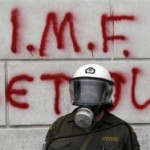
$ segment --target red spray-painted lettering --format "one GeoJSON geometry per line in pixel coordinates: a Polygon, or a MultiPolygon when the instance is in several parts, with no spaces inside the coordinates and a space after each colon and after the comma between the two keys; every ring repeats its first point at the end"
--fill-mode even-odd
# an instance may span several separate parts
{"type": "Polygon", "coordinates": [[[18,51],[18,42],[20,37],[19,36],[20,22],[19,21],[20,13],[19,9],[16,8],[12,10],[11,16],[12,30],[12,36],[11,49],[13,53],[17,53],[18,51]]]}
{"type": "Polygon", "coordinates": [[[150,99],[146,100],[146,102],[142,104],[139,104],[135,97],[135,90],[137,82],[137,74],[141,71],[137,68],[133,68],[132,71],[132,82],[131,93],[131,97],[133,105],[138,109],[145,109],[149,104],[150,106],[150,99]]]}
{"type": "MultiPolygon", "coordinates": [[[[42,58],[43,57],[47,55],[46,51],[48,50],[48,41],[53,41],[53,39],[50,40],[50,31],[54,32],[53,33],[56,38],[57,46],[58,49],[64,49],[65,47],[64,33],[69,29],[70,35],[70,39],[72,43],[73,48],[76,53],[80,53],[81,49],[77,37],[75,33],[75,28],[74,24],[75,24],[74,16],[72,12],[69,12],[65,14],[63,19],[59,24],[58,21],[57,13],[53,12],[49,12],[47,15],[46,21],[45,22],[45,26],[41,37],[39,50],[39,54],[42,58]]],[[[111,21],[112,22],[113,26],[115,21],[132,21],[136,18],[132,15],[112,15],[108,16],[107,14],[102,14],[101,19],[102,36],[103,40],[103,51],[104,53],[108,52],[108,42],[110,41],[114,42],[116,40],[125,40],[128,38],[124,35],[114,35],[114,32],[113,32],[111,36],[108,29],[108,25],[111,21]]],[[[21,40],[19,32],[21,27],[20,24],[21,24],[20,20],[20,9],[16,8],[12,10],[11,14],[12,34],[11,50],[14,54],[19,52],[19,44],[21,44],[20,40],[21,40]]],[[[36,49],[34,45],[30,44],[26,46],[26,48],[33,56],[32,52],[36,49]]],[[[88,50],[92,51],[94,50],[96,46],[93,42],[89,42],[87,45],[88,50]]],[[[126,57],[130,56],[128,50],[124,50],[123,54],[126,57]]],[[[111,27],[114,31],[115,26],[111,27]]]]}
{"type": "MultiPolygon", "coordinates": [[[[9,83],[6,90],[6,95],[7,99],[10,103],[12,106],[23,109],[27,109],[29,106],[29,104],[27,103],[20,102],[12,97],[13,94],[22,95],[24,95],[23,96],[27,94],[27,90],[25,89],[14,89],[13,86],[16,83],[24,81],[33,82],[34,78],[29,75],[25,75],[25,74],[23,75],[18,75],[12,78],[9,83]]],[[[54,110],[56,114],[60,114],[61,113],[60,106],[60,99],[61,85],[70,79],[70,76],[67,75],[63,73],[52,74],[48,73],[45,73],[41,75],[40,78],[42,81],[52,81],[54,82],[55,92],[54,106],[54,110]]],[[[112,110],[119,106],[119,104],[121,100],[121,96],[123,92],[123,87],[126,83],[127,79],[126,79],[125,75],[119,72],[111,72],[111,75],[114,80],[115,84],[114,106],[114,108],[110,110],[112,110]]],[[[133,68],[132,71],[131,93],[131,100],[134,107],[139,110],[142,110],[146,108],[150,105],[150,99],[146,100],[143,104],[139,104],[138,100],[135,98],[136,92],[137,78],[137,74],[138,74],[140,69],[136,68],[133,68]]]]}
{"type": "Polygon", "coordinates": [[[64,30],[67,24],[69,24],[70,30],[71,39],[73,43],[74,50],[77,52],[80,52],[80,47],[76,39],[74,31],[73,17],[72,13],[68,13],[66,14],[64,19],[61,24],[59,30],[58,27],[57,17],[56,13],[52,12],[48,14],[47,17],[45,28],[42,36],[40,48],[40,56],[45,56],[45,53],[47,41],[50,28],[51,24],[53,25],[54,34],[55,34],[57,41],[57,48],[60,49],[64,48],[64,43],[63,36],[64,30]]]}
{"type": "Polygon", "coordinates": [[[125,79],[124,75],[118,72],[112,72],[111,75],[114,80],[115,84],[115,88],[114,103],[113,102],[114,107],[110,110],[112,110],[118,106],[121,96],[122,90],[122,84],[125,84],[126,83],[126,79],[125,79]]]}
{"type": "Polygon", "coordinates": [[[19,102],[19,101],[14,99],[14,98],[11,96],[15,94],[16,95],[26,95],[28,91],[25,89],[17,89],[13,88],[13,86],[16,82],[20,82],[25,81],[31,82],[35,79],[34,78],[28,75],[22,74],[24,75],[18,75],[12,78],[9,83],[6,90],[6,95],[7,99],[10,103],[11,105],[18,108],[27,109],[29,106],[29,104],[25,102],[19,102]]]}
{"type": "Polygon", "coordinates": [[[56,114],[60,114],[61,112],[59,106],[60,99],[59,101],[60,97],[60,86],[64,81],[68,81],[70,78],[70,77],[62,73],[58,74],[45,74],[41,75],[41,80],[53,80],[54,81],[55,89],[55,98],[54,109],[56,113],[56,114]]]}
{"type": "MultiPolygon", "coordinates": [[[[126,36],[122,35],[114,35],[114,33],[113,31],[113,35],[109,35],[108,31],[107,26],[109,22],[112,22],[113,26],[114,25],[114,21],[118,21],[127,20],[132,21],[136,18],[134,16],[130,16],[124,15],[117,16],[111,15],[113,16],[108,16],[107,14],[103,14],[101,20],[102,33],[103,39],[103,51],[106,53],[108,50],[108,41],[110,41],[114,42],[114,40],[126,40],[127,38],[126,36]]],[[[114,27],[113,28],[114,31],[114,27]]]]}

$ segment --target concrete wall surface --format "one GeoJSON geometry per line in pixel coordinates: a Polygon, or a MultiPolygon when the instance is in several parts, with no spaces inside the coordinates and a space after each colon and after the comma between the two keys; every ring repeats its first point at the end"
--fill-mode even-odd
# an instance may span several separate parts
{"type": "Polygon", "coordinates": [[[111,112],[117,116],[127,121],[134,127],[141,146],[141,150],[150,150],[150,72],[150,15],[150,0],[76,0],[31,0],[0,0],[0,93],[0,150],[42,150],[42,145],[44,142],[46,133],[50,125],[59,117],[72,111],[75,107],[71,105],[68,87],[68,81],[76,70],[82,65],[89,63],[96,63],[102,65],[108,69],[116,85],[113,98],[114,108],[111,112]]]}

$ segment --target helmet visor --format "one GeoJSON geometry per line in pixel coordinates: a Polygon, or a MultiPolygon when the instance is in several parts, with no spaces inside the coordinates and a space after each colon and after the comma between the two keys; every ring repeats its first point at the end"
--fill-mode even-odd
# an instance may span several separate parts
{"type": "Polygon", "coordinates": [[[70,93],[73,106],[74,105],[82,106],[89,105],[99,105],[103,103],[105,98],[105,96],[107,92],[108,83],[105,81],[97,79],[85,78],[75,78],[77,79],[72,79],[70,82],[70,93]]]}

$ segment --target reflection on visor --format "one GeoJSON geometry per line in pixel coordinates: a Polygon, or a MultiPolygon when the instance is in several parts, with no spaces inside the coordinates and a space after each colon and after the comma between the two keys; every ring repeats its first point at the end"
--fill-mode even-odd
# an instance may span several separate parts
{"type": "Polygon", "coordinates": [[[104,100],[107,90],[107,85],[109,84],[104,81],[96,79],[82,78],[78,79],[75,79],[70,82],[70,91],[72,96],[73,102],[73,104],[78,105],[97,105],[101,104],[104,100]]]}

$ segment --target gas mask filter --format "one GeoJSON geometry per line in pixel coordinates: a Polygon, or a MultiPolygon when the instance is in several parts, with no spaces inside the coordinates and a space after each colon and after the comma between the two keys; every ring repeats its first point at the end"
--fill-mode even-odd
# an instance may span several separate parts
{"type": "Polygon", "coordinates": [[[82,128],[86,128],[90,127],[93,121],[94,115],[92,111],[93,110],[89,110],[91,109],[84,107],[82,107],[78,109],[75,116],[74,120],[75,120],[76,125],[82,128]]]}

